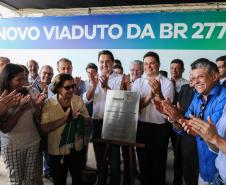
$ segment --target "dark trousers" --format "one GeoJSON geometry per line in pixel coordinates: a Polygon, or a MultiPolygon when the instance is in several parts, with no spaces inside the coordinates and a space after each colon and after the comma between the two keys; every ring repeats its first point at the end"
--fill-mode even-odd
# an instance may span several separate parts
{"type": "Polygon", "coordinates": [[[173,168],[174,174],[173,185],[182,185],[183,181],[182,176],[182,167],[180,147],[180,135],[177,134],[173,129],[172,125],[169,122],[168,125],[169,123],[171,128],[170,135],[173,151],[174,157],[173,168]]]}
{"type": "Polygon", "coordinates": [[[70,172],[72,180],[72,185],[81,185],[83,184],[82,179],[82,171],[84,168],[86,157],[86,147],[85,147],[80,151],[76,151],[75,149],[71,149],[70,154],[66,155],[63,158],[63,155],[49,155],[49,158],[50,172],[53,179],[54,185],[66,185],[66,182],[68,170],[70,172]],[[62,164],[61,162],[62,160],[62,164]]]}
{"type": "Polygon", "coordinates": [[[49,156],[48,152],[44,150],[43,152],[44,162],[43,160],[44,173],[45,177],[46,176],[50,175],[50,171],[49,160],[49,156]]]}
{"type": "Polygon", "coordinates": [[[198,183],[199,168],[198,161],[198,155],[197,151],[196,138],[190,135],[185,134],[185,135],[180,136],[180,146],[181,156],[182,172],[184,179],[186,185],[197,185],[198,183]]]}
{"type": "Polygon", "coordinates": [[[167,153],[169,137],[170,132],[170,128],[169,124],[159,124],[149,123],[140,122],[138,123],[137,136],[137,142],[139,143],[143,143],[145,144],[145,148],[137,148],[137,153],[140,167],[141,179],[141,185],[165,185],[166,164],[167,162],[167,153]]]}
{"type": "MultiPolygon", "coordinates": [[[[107,183],[108,175],[108,164],[110,167],[110,173],[109,184],[112,185],[120,185],[121,178],[120,163],[120,146],[118,145],[112,145],[111,144],[110,149],[107,159],[106,165],[104,165],[103,173],[103,180],[105,184],[107,183]]],[[[93,144],[94,150],[97,166],[97,171],[98,179],[100,179],[100,168],[103,161],[103,159],[105,148],[105,144],[101,143],[98,143],[94,142],[93,144]]],[[[93,120],[93,139],[100,139],[101,137],[103,122],[102,120],[93,120]]]]}
{"type": "Polygon", "coordinates": [[[183,183],[183,178],[184,180],[186,185],[197,185],[198,183],[198,177],[199,173],[198,166],[198,158],[196,141],[195,137],[192,136],[187,134],[183,135],[181,135],[177,134],[172,128],[170,136],[173,148],[174,156],[174,163],[173,167],[174,171],[174,177],[173,184],[176,185],[182,185],[183,183]]]}

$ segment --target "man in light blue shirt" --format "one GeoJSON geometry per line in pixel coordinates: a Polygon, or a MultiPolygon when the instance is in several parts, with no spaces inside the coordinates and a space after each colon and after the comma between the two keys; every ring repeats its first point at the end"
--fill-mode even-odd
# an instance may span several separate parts
{"type": "MultiPolygon", "coordinates": [[[[209,115],[214,124],[218,123],[219,119],[221,118],[224,107],[226,103],[226,88],[219,84],[219,72],[216,64],[204,58],[200,58],[191,64],[191,69],[192,79],[194,83],[195,87],[197,93],[195,94],[193,99],[184,117],[176,108],[166,102],[162,102],[162,111],[161,112],[168,116],[170,121],[172,122],[174,126],[177,130],[181,130],[181,125],[185,123],[189,124],[191,114],[205,121],[207,121],[209,115]]],[[[199,174],[200,172],[199,181],[199,185],[210,185],[213,181],[214,175],[217,171],[215,164],[215,160],[217,155],[209,151],[207,144],[200,137],[196,137],[198,153],[199,157],[199,174]]],[[[185,127],[183,128],[187,131],[190,129],[185,127]]],[[[192,130],[190,130],[190,134],[197,134],[192,132],[192,130]]]]}
{"type": "Polygon", "coordinates": [[[216,126],[216,128],[212,121],[208,117],[208,123],[198,118],[194,117],[192,117],[192,124],[191,129],[203,138],[207,143],[211,151],[215,152],[219,149],[218,155],[215,161],[215,165],[218,171],[213,181],[213,185],[219,185],[226,184],[226,104],[224,108],[223,114],[216,126]]]}

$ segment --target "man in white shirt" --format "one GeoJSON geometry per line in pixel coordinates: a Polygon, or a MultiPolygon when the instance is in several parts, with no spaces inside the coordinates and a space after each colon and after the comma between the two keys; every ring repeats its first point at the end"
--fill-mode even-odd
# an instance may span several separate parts
{"type": "MultiPolygon", "coordinates": [[[[97,75],[91,75],[89,81],[90,79],[90,85],[86,93],[83,94],[83,99],[85,103],[93,101],[93,112],[92,116],[93,122],[93,139],[101,138],[102,129],[103,123],[104,112],[106,97],[107,90],[112,89],[119,90],[121,86],[122,76],[114,73],[112,68],[114,59],[113,55],[109,50],[104,50],[99,52],[98,58],[99,68],[101,73],[98,79],[97,75]]],[[[120,147],[115,145],[111,145],[111,149],[108,158],[108,162],[110,166],[110,174],[109,185],[120,185],[120,175],[121,177],[120,168],[120,147]]],[[[96,160],[98,173],[98,179],[100,176],[100,167],[103,157],[105,148],[103,144],[93,142],[96,160]]],[[[102,174],[104,178],[104,184],[106,184],[108,176],[108,166],[106,165],[103,170],[104,174],[102,174]]]]}
{"type": "Polygon", "coordinates": [[[27,63],[27,67],[29,71],[29,76],[28,80],[30,85],[35,84],[33,83],[37,83],[37,80],[38,82],[40,78],[38,74],[39,67],[38,62],[32,59],[33,60],[29,60],[27,63]]]}
{"type": "Polygon", "coordinates": [[[139,78],[141,78],[141,77],[143,73],[143,62],[139,60],[135,60],[131,62],[130,65],[130,82],[133,83],[134,83],[135,80],[139,78]]]}
{"type": "Polygon", "coordinates": [[[138,79],[135,81],[131,90],[139,92],[141,96],[139,120],[137,132],[137,142],[146,144],[144,149],[137,149],[137,153],[140,167],[141,177],[141,185],[148,185],[152,184],[157,185],[165,185],[165,177],[167,156],[167,152],[168,142],[170,131],[170,126],[166,122],[161,113],[156,110],[154,103],[154,99],[158,100],[168,98],[173,102],[174,94],[174,86],[172,82],[168,79],[160,75],[159,72],[160,62],[158,54],[150,51],[145,54],[143,58],[144,66],[144,72],[146,76],[138,79]]]}
{"type": "MultiPolygon", "coordinates": [[[[176,185],[182,185],[182,170],[181,153],[180,149],[182,148],[180,146],[181,142],[181,138],[184,136],[180,136],[175,132],[174,132],[172,128],[170,136],[174,154],[174,165],[173,163],[174,171],[174,177],[173,184],[176,185]]],[[[174,105],[177,101],[177,95],[178,95],[180,91],[182,86],[189,83],[189,81],[184,78],[183,77],[182,75],[184,71],[184,62],[180,59],[174,59],[171,61],[170,68],[171,80],[174,84],[175,92],[174,105]]]]}
{"type": "Polygon", "coordinates": [[[182,60],[178,59],[175,59],[171,61],[170,67],[171,79],[174,80],[175,84],[176,92],[179,93],[182,86],[189,83],[189,81],[183,78],[182,73],[183,75],[184,69],[184,64],[182,60]]]}
{"type": "MultiPolygon", "coordinates": [[[[57,61],[57,70],[59,74],[63,73],[72,75],[73,68],[72,63],[72,61],[67,58],[62,58],[57,61]]],[[[81,78],[76,76],[74,79],[74,83],[75,85],[74,90],[74,94],[79,95],[79,96],[83,93],[85,92],[85,83],[81,78]]],[[[48,95],[48,97],[50,97],[54,95],[55,94],[51,91],[52,85],[51,83],[49,86],[48,95]]]]}

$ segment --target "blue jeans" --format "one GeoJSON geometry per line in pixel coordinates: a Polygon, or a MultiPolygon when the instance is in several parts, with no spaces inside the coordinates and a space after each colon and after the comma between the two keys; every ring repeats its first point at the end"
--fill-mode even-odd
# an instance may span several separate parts
{"type": "Polygon", "coordinates": [[[44,175],[48,176],[49,175],[50,175],[49,158],[49,155],[47,151],[45,151],[43,152],[44,158],[44,163],[43,161],[44,171],[44,175]]]}

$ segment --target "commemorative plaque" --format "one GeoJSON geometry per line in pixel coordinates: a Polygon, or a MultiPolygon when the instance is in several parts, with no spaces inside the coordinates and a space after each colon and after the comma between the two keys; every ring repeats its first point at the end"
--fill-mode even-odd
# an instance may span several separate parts
{"type": "Polygon", "coordinates": [[[120,141],[131,143],[135,143],[136,141],[136,136],[137,126],[138,116],[140,97],[139,93],[135,92],[118,90],[108,90],[107,92],[105,108],[103,125],[102,134],[102,138],[104,139],[120,141]]]}

